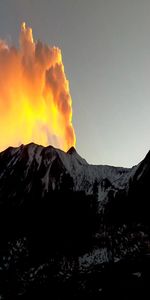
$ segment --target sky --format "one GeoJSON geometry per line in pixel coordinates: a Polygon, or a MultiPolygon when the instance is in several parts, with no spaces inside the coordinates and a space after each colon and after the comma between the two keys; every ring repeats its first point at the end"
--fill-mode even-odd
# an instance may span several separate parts
{"type": "Polygon", "coordinates": [[[85,158],[89,163],[96,164],[104,164],[118,166],[131,167],[141,161],[150,149],[150,0],[48,0],[0,0],[0,38],[5,39],[8,43],[17,45],[18,37],[20,30],[20,25],[24,20],[33,30],[34,38],[50,45],[60,47],[62,51],[64,65],[66,74],[70,84],[70,88],[73,104],[73,124],[75,129],[77,141],[76,148],[79,154],[85,158]]]}

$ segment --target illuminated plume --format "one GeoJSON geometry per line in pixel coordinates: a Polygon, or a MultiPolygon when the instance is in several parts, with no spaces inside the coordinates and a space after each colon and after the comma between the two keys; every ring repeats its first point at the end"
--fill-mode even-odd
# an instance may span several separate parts
{"type": "Polygon", "coordinates": [[[33,142],[46,146],[50,144],[66,151],[72,146],[75,146],[75,136],[72,124],[72,102],[69,90],[69,84],[66,78],[60,49],[55,47],[51,47],[44,45],[39,41],[35,43],[33,37],[31,28],[26,27],[26,23],[22,23],[21,29],[19,49],[13,47],[9,47],[4,41],[0,40],[0,151],[11,145],[16,146],[33,142]]]}

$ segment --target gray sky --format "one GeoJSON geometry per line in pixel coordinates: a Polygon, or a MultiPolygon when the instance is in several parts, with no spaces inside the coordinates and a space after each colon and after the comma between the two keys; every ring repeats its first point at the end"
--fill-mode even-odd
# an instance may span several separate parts
{"type": "Polygon", "coordinates": [[[137,164],[146,154],[150,147],[150,0],[0,0],[0,37],[7,40],[10,43],[17,43],[21,22],[24,21],[33,28],[33,34],[35,38],[52,45],[59,46],[62,50],[65,70],[70,83],[71,94],[73,101],[73,123],[75,128],[77,140],[77,152],[91,163],[130,166],[137,164]]]}

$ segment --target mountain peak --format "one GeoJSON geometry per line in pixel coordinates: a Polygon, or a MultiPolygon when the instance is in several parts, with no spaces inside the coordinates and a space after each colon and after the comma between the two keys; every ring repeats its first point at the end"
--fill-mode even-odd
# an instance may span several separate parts
{"type": "Polygon", "coordinates": [[[73,154],[77,153],[75,148],[72,146],[67,152],[67,154],[73,154]]]}

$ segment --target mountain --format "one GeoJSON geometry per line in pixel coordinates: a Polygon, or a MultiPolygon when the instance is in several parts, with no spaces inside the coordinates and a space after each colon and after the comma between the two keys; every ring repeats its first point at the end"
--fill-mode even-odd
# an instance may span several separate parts
{"type": "Polygon", "coordinates": [[[97,166],[88,164],[77,152],[73,147],[66,153],[51,146],[44,147],[32,143],[15,148],[11,147],[0,153],[0,239],[1,243],[0,250],[0,299],[28,299],[39,296],[43,299],[100,299],[147,299],[146,295],[150,293],[149,289],[150,267],[150,229],[149,212],[150,192],[149,188],[150,178],[150,153],[144,158],[142,162],[132,168],[125,168],[102,165],[97,166]]]}

